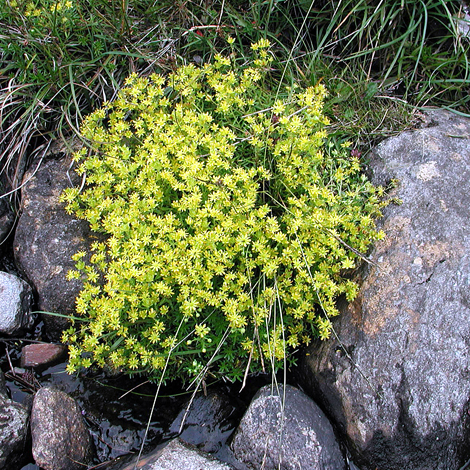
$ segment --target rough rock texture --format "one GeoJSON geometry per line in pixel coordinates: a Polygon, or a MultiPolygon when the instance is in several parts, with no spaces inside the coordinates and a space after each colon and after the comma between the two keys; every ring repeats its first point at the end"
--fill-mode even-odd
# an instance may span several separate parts
{"type": "Polygon", "coordinates": [[[10,335],[20,332],[22,330],[32,327],[34,320],[31,310],[33,296],[31,288],[26,282],[15,276],[4,272],[0,272],[0,332],[10,335]]]}
{"type": "Polygon", "coordinates": [[[86,464],[90,462],[93,454],[92,440],[86,427],[80,410],[74,399],[61,391],[48,387],[44,387],[37,392],[34,398],[31,414],[32,453],[37,465],[46,470],[76,470],[83,469],[86,464]]]}
{"type": "Polygon", "coordinates": [[[387,236],[385,240],[377,244],[371,256],[379,264],[366,269],[358,298],[342,314],[334,324],[345,349],[335,340],[313,345],[304,359],[302,369],[305,388],[314,396],[322,397],[324,405],[346,435],[355,458],[365,469],[408,470],[458,470],[469,457],[470,337],[470,214],[469,206],[470,177],[470,121],[445,112],[432,113],[432,126],[391,138],[379,145],[370,163],[374,181],[379,184],[396,177],[400,183],[396,192],[403,204],[388,206],[381,223],[387,236]]]}
{"type": "Polygon", "coordinates": [[[181,429],[180,439],[189,444],[195,445],[205,452],[216,452],[228,438],[235,427],[235,423],[231,418],[236,410],[235,404],[230,402],[227,396],[220,393],[210,392],[207,396],[201,395],[196,396],[192,403],[185,405],[170,427],[169,432],[179,434],[181,429]]]}
{"type": "MultiPolygon", "coordinates": [[[[233,467],[214,458],[183,442],[179,439],[174,439],[161,449],[159,449],[141,458],[138,463],[137,468],[141,470],[232,470],[233,467]]],[[[126,458],[124,463],[117,463],[108,468],[111,470],[134,470],[135,466],[135,458],[130,461],[126,458]]]]}
{"type": "Polygon", "coordinates": [[[9,399],[6,394],[4,376],[0,370],[0,465],[0,469],[10,470],[20,461],[27,438],[28,420],[29,414],[26,408],[22,405],[9,399]]]}
{"type": "Polygon", "coordinates": [[[281,385],[278,393],[270,386],[266,386],[260,389],[253,399],[237,430],[231,446],[235,457],[252,469],[277,470],[341,470],[345,469],[345,463],[331,425],[327,418],[317,405],[302,392],[291,386],[287,385],[285,389],[285,396],[281,385]]]}
{"type": "MultiPolygon", "coordinates": [[[[32,176],[38,165],[33,164],[31,169],[26,173],[24,178],[29,181],[23,189],[22,198],[22,213],[17,226],[14,242],[15,261],[38,292],[38,310],[63,314],[72,314],[75,308],[75,299],[81,288],[80,280],[67,281],[65,276],[74,266],[71,256],[79,250],[87,251],[93,236],[86,221],[76,219],[66,213],[63,205],[59,201],[59,197],[64,188],[70,185],[68,173],[76,186],[80,184],[74,172],[70,168],[70,159],[43,161],[36,173],[32,176]]],[[[67,325],[66,319],[45,314],[43,318],[49,338],[56,340],[60,338],[60,333],[67,325]]]]}
{"type": "Polygon", "coordinates": [[[63,345],[44,343],[34,343],[23,347],[22,349],[21,362],[21,367],[25,367],[40,368],[49,366],[57,362],[63,358],[66,353],[67,348],[63,345]]]}

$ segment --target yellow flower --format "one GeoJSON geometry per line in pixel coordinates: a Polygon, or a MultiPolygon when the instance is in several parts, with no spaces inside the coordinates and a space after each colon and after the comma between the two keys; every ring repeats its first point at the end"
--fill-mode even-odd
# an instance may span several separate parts
{"type": "Polygon", "coordinates": [[[201,338],[205,337],[210,331],[210,328],[205,325],[207,324],[204,324],[200,325],[196,325],[195,328],[195,334],[201,338]]]}
{"type": "MultiPolygon", "coordinates": [[[[204,370],[203,358],[216,350],[224,359],[211,365],[211,374],[226,374],[231,380],[242,376],[249,355],[254,370],[260,370],[266,355],[276,368],[291,357],[286,352],[310,340],[307,331],[326,339],[332,325],[318,313],[321,306],[328,317],[337,314],[335,299],[342,294],[351,300],[358,290],[354,283],[341,279],[342,270],[354,268],[354,257],[337,239],[345,239],[355,250],[364,251],[381,235],[375,231],[374,218],[380,211],[380,192],[359,175],[360,162],[335,145],[324,146],[326,120],[322,110],[325,89],[321,85],[302,90],[296,85],[273,94],[266,79],[273,58],[268,40],[262,40],[252,46],[255,59],[241,66],[230,58],[218,54],[212,64],[182,66],[166,78],[156,73],[145,79],[132,74],[116,98],[85,119],[82,128],[83,137],[94,145],[73,155],[81,175],[86,175],[85,187],[66,190],[61,198],[67,205],[67,210],[88,221],[93,229],[104,233],[107,242],[93,242],[90,255],[83,250],[73,256],[77,268],[66,275],[70,279],[86,279],[77,300],[77,313],[85,318],[63,337],[77,348],[71,351],[70,371],[85,365],[108,365],[124,372],[147,373],[157,381],[165,369],[166,377],[185,379],[204,370]],[[81,353],[87,350],[94,353],[89,357],[81,353]]],[[[73,8],[71,0],[57,0],[57,9],[73,8]]]]}
{"type": "Polygon", "coordinates": [[[262,49],[264,49],[269,48],[271,44],[269,40],[265,39],[260,39],[258,42],[251,45],[251,49],[255,51],[262,49]]]}
{"type": "Polygon", "coordinates": [[[285,104],[280,100],[276,100],[274,105],[272,108],[272,112],[277,115],[282,115],[285,109],[285,104]]]}
{"type": "Polygon", "coordinates": [[[51,5],[50,11],[51,10],[53,12],[57,11],[57,12],[61,11],[63,6],[61,2],[59,1],[58,1],[51,5]]]}

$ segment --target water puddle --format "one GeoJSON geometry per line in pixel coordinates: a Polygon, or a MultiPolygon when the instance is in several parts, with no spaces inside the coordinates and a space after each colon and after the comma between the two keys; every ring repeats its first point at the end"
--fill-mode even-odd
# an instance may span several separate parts
{"type": "MultiPolygon", "coordinates": [[[[87,373],[79,376],[66,374],[66,363],[61,363],[39,372],[26,371],[19,368],[22,347],[27,342],[15,343],[8,341],[5,349],[8,354],[2,354],[0,357],[9,357],[0,364],[6,376],[6,383],[13,400],[26,405],[31,403],[34,390],[15,379],[14,372],[20,377],[26,372],[25,377],[36,389],[43,386],[52,385],[73,397],[81,407],[83,415],[93,436],[96,452],[95,465],[129,454],[137,455],[143,442],[157,387],[141,377],[130,378],[124,375],[108,376],[102,373],[87,373]]],[[[226,444],[256,391],[262,386],[270,382],[271,378],[266,376],[260,376],[251,379],[244,390],[240,393],[240,384],[227,384],[220,382],[207,387],[207,393],[219,393],[227,397],[229,405],[220,426],[216,424],[211,440],[217,443],[212,451],[217,458],[226,461],[231,461],[231,454],[226,444]]],[[[191,397],[191,392],[187,392],[176,386],[161,388],[145,441],[144,453],[154,449],[157,445],[178,435],[180,430],[170,426],[191,397]]],[[[196,445],[204,436],[198,436],[199,429],[205,430],[196,422],[191,422],[183,428],[182,437],[196,445]]],[[[39,470],[32,459],[20,470],[39,470]]]]}

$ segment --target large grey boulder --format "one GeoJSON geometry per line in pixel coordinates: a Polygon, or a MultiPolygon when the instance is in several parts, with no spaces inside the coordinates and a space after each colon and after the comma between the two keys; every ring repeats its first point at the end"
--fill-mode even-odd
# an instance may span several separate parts
{"type": "Polygon", "coordinates": [[[330,423],[327,418],[317,405],[301,391],[289,385],[275,389],[268,385],[260,389],[253,399],[236,432],[231,447],[236,458],[252,469],[277,470],[345,470],[345,462],[330,423]]]}
{"type": "Polygon", "coordinates": [[[28,421],[29,413],[25,406],[10,399],[6,396],[5,382],[3,374],[0,370],[0,469],[11,470],[23,459],[24,449],[27,439],[28,421]]]}
{"type": "MultiPolygon", "coordinates": [[[[24,179],[28,183],[23,187],[22,200],[22,211],[15,234],[14,249],[16,262],[37,291],[38,297],[38,310],[66,315],[73,314],[75,310],[75,299],[82,285],[80,280],[67,281],[65,276],[69,270],[75,268],[71,256],[81,249],[88,253],[93,236],[86,221],[78,220],[65,212],[63,204],[58,201],[64,188],[70,186],[69,175],[74,185],[80,184],[74,172],[70,170],[70,158],[64,158],[59,160],[44,160],[37,170],[37,164],[33,164],[30,170],[25,174],[24,179]]],[[[50,339],[56,340],[60,338],[60,333],[67,325],[67,320],[58,316],[44,315],[43,319],[46,326],[46,332],[50,339]]]]}
{"type": "Polygon", "coordinates": [[[0,272],[0,333],[11,335],[32,327],[34,320],[31,310],[33,296],[31,287],[23,280],[11,274],[0,272]]]}
{"type": "Polygon", "coordinates": [[[469,205],[470,181],[470,121],[446,112],[430,114],[433,125],[388,139],[378,146],[370,162],[374,183],[384,183],[392,178],[400,180],[396,195],[402,201],[402,205],[392,205],[385,209],[381,225],[386,234],[385,240],[376,244],[371,256],[379,265],[365,268],[359,295],[353,304],[346,307],[333,325],[342,344],[334,339],[310,347],[301,367],[304,387],[312,394],[319,397],[346,437],[354,456],[364,469],[411,470],[458,470],[469,457],[470,419],[469,410],[470,388],[470,214],[469,205]]]}
{"type": "Polygon", "coordinates": [[[82,470],[91,460],[93,456],[93,445],[91,437],[83,419],[80,409],[74,399],[62,391],[49,387],[42,387],[35,395],[31,412],[32,451],[36,464],[45,470],[82,470]]]}

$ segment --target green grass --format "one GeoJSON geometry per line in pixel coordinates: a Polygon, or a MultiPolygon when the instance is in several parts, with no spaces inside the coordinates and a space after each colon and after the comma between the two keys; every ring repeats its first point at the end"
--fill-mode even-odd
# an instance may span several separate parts
{"type": "MultiPolygon", "coordinates": [[[[113,97],[128,74],[170,70],[183,61],[205,62],[226,47],[224,36],[234,35],[237,53],[243,56],[249,44],[265,37],[274,42],[279,59],[279,77],[286,82],[302,81],[309,85],[322,78],[331,92],[331,117],[337,122],[335,133],[344,128],[344,138],[356,138],[357,132],[387,136],[393,130],[407,125],[409,112],[398,125],[397,113],[391,111],[392,121],[382,120],[388,106],[401,112],[406,107],[404,102],[374,98],[378,95],[399,98],[411,106],[438,105],[468,113],[469,90],[468,77],[469,39],[461,35],[456,20],[464,14],[460,1],[428,0],[323,1],[311,3],[307,0],[262,1],[252,2],[230,1],[199,1],[154,2],[146,0],[111,2],[100,0],[70,2],[49,0],[24,1],[7,0],[0,7],[0,114],[2,121],[2,166],[4,170],[25,157],[32,139],[66,137],[77,131],[82,116],[113,97]]],[[[377,139],[366,137],[366,141],[373,143],[377,139]]],[[[12,180],[12,187],[18,186],[18,180],[12,180]]]]}
{"type": "Polygon", "coordinates": [[[310,12],[308,19],[309,30],[314,29],[314,37],[322,39],[313,45],[311,56],[313,62],[327,54],[346,64],[353,64],[354,68],[362,67],[366,78],[376,82],[382,93],[397,95],[415,105],[422,106],[430,104],[456,107],[468,111],[469,92],[469,37],[465,38],[459,30],[458,21],[465,21],[462,3],[458,1],[430,0],[402,0],[398,1],[384,0],[370,2],[349,0],[341,3],[341,8],[333,9],[331,2],[327,2],[324,8],[310,12]]]}
{"type": "Polygon", "coordinates": [[[168,52],[171,42],[148,35],[145,39],[141,36],[151,27],[143,24],[148,2],[139,1],[134,9],[122,4],[97,1],[93,2],[76,1],[69,9],[68,3],[47,0],[37,2],[5,1],[0,7],[0,82],[1,90],[0,99],[2,167],[10,180],[10,185],[13,189],[19,185],[20,176],[16,170],[17,165],[28,156],[29,144],[38,137],[47,140],[60,137],[67,138],[76,131],[83,116],[105,100],[111,99],[120,87],[125,77],[132,71],[143,73],[168,52]]]}
{"type": "Polygon", "coordinates": [[[166,72],[183,62],[207,62],[217,52],[226,52],[225,36],[234,36],[236,53],[243,57],[251,43],[265,37],[275,44],[277,78],[285,83],[299,82],[310,85],[323,80],[330,92],[327,112],[332,120],[332,131],[341,140],[350,139],[364,151],[378,141],[410,125],[413,107],[438,106],[451,108],[461,113],[468,113],[470,96],[468,57],[470,42],[460,31],[457,21],[465,22],[462,4],[458,1],[430,0],[319,1],[297,0],[244,2],[235,0],[157,2],[146,0],[124,1],[6,0],[0,6],[0,111],[1,125],[0,146],[1,172],[9,181],[10,190],[18,187],[32,146],[56,138],[66,139],[78,131],[82,117],[113,97],[131,71],[146,75],[153,71],[166,72]]]}
{"type": "Polygon", "coordinates": [[[73,137],[79,136],[79,128],[83,117],[115,97],[127,76],[134,72],[140,75],[171,72],[183,63],[201,63],[211,61],[216,53],[229,54],[226,38],[232,35],[234,52],[242,64],[251,44],[264,37],[271,41],[276,58],[269,75],[275,83],[308,85],[325,84],[329,92],[324,111],[331,120],[330,135],[339,142],[350,140],[356,153],[364,155],[383,138],[393,135],[414,124],[416,110],[428,106],[446,107],[464,115],[470,113],[469,53],[470,39],[463,34],[459,24],[467,25],[462,4],[455,0],[306,0],[162,0],[3,0],[0,4],[0,167],[5,196],[16,209],[19,199],[16,189],[21,187],[24,170],[34,158],[45,154],[53,140],[60,139],[67,143],[73,137]]]}

